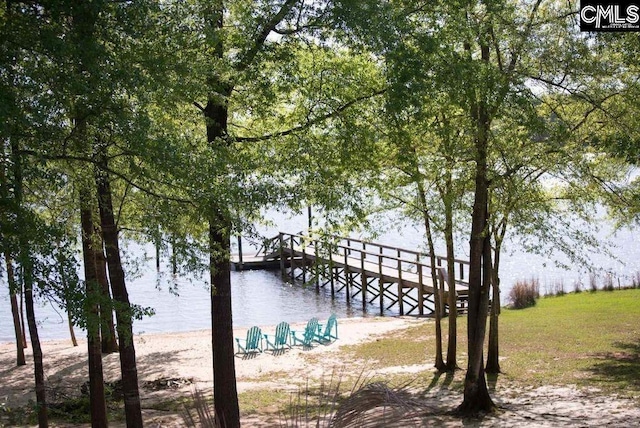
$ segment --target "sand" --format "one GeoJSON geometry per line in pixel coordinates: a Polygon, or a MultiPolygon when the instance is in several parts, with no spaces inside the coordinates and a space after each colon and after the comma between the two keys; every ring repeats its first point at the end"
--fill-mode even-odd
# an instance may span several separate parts
{"type": "MultiPolygon", "coordinates": [[[[425,393],[435,410],[430,416],[426,416],[420,426],[525,426],[546,427],[569,426],[640,426],[640,409],[637,402],[613,396],[603,396],[599,391],[571,386],[535,388],[513,388],[503,385],[492,394],[500,409],[497,415],[478,420],[463,421],[444,413],[462,402],[458,392],[438,388],[425,393]]],[[[347,362],[350,371],[356,373],[367,364],[361,361],[345,361],[345,354],[340,350],[346,346],[378,339],[393,332],[432,321],[410,317],[343,318],[339,320],[339,340],[328,345],[318,345],[307,351],[297,347],[277,355],[264,353],[251,358],[236,357],[235,362],[238,389],[240,393],[253,389],[276,389],[295,392],[304,384],[304,379],[326,377],[332,370],[343,371],[347,362]]],[[[157,427],[173,427],[184,426],[178,414],[150,409],[153,403],[188,396],[195,387],[209,393],[213,382],[210,330],[192,332],[137,335],[135,340],[143,409],[146,426],[157,427]],[[164,379],[182,379],[166,387],[164,379]]],[[[61,397],[77,395],[81,385],[87,381],[86,342],[81,340],[77,348],[72,347],[69,340],[44,341],[42,346],[45,357],[45,370],[50,400],[61,397]]],[[[29,348],[27,366],[15,367],[15,351],[13,343],[0,344],[0,406],[15,408],[34,400],[32,362],[29,348]]],[[[114,354],[103,357],[105,381],[116,381],[120,376],[118,355],[114,354]]],[[[270,415],[243,415],[243,426],[278,426],[278,416],[270,415]]],[[[423,365],[385,368],[388,373],[433,371],[432,364],[426,361],[423,365]]],[[[235,329],[235,337],[244,337],[247,329],[235,329]]],[[[262,326],[264,332],[271,333],[275,330],[274,326],[262,326]]],[[[293,324],[291,329],[304,330],[304,324],[293,324]]],[[[124,426],[116,423],[110,426],[124,426]]]]}

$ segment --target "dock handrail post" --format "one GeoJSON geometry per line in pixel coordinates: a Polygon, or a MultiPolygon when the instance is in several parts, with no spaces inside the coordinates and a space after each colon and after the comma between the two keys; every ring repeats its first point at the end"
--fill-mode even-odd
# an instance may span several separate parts
{"type": "Polygon", "coordinates": [[[351,242],[349,238],[346,239],[348,249],[345,251],[348,252],[348,255],[351,255],[351,242]]]}
{"type": "Polygon", "coordinates": [[[329,270],[331,289],[331,293],[332,299],[335,295],[335,282],[334,275],[333,254],[333,249],[331,244],[330,243],[329,252],[329,270]]]}
{"type": "Polygon", "coordinates": [[[294,273],[295,266],[294,261],[295,257],[294,246],[294,236],[290,234],[290,273],[292,284],[295,280],[295,271],[294,273]]]}
{"type": "Polygon", "coordinates": [[[301,247],[302,253],[302,281],[303,285],[306,284],[306,277],[307,265],[306,250],[304,240],[302,240],[301,243],[302,249],[301,247]]]}
{"type": "Polygon", "coordinates": [[[363,311],[366,311],[367,297],[367,277],[365,271],[365,258],[366,254],[363,250],[360,254],[361,254],[361,279],[362,293],[363,311]]]}
{"type": "Polygon", "coordinates": [[[284,251],[283,247],[284,245],[284,240],[283,233],[279,231],[278,239],[279,237],[279,250],[280,264],[281,276],[284,276],[285,272],[284,251]]]}
{"type": "MultiPolygon", "coordinates": [[[[399,257],[397,261],[398,277],[398,299],[399,311],[401,316],[404,315],[403,297],[402,284],[402,262],[400,258],[399,257]]],[[[399,249],[398,252],[399,254],[399,249]]]]}
{"type": "Polygon", "coordinates": [[[239,270],[242,271],[243,269],[243,256],[242,243],[242,239],[240,234],[238,234],[237,237],[238,248],[239,264],[239,270]]]}
{"type": "Polygon", "coordinates": [[[463,280],[464,280],[464,265],[461,261],[459,264],[460,272],[460,279],[463,280]]]}
{"type": "Polygon", "coordinates": [[[318,261],[319,260],[318,255],[319,255],[318,248],[318,241],[314,241],[314,254],[315,258],[313,264],[316,289],[318,292],[320,288],[320,278],[319,280],[320,275],[319,273],[320,271],[318,261]]]}
{"type": "Polygon", "coordinates": [[[384,248],[380,247],[380,255],[378,255],[378,259],[379,281],[379,296],[380,304],[379,302],[380,310],[380,315],[383,315],[384,309],[384,286],[382,268],[382,253],[383,249],[384,248]]]}
{"type": "Polygon", "coordinates": [[[417,266],[419,282],[418,297],[419,313],[420,315],[424,315],[424,299],[423,276],[423,264],[419,262],[418,261],[417,266]]]}
{"type": "Polygon", "coordinates": [[[348,255],[346,251],[345,250],[344,257],[344,266],[345,280],[346,300],[348,305],[350,302],[350,289],[351,281],[349,268],[348,261],[348,255]]]}

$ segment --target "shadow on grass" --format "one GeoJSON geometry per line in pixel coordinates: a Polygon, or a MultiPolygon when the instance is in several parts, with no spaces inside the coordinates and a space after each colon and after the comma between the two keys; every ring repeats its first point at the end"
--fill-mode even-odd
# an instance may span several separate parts
{"type": "Polygon", "coordinates": [[[603,383],[608,383],[617,385],[624,388],[633,389],[636,393],[640,392],[640,340],[636,342],[617,342],[613,344],[616,351],[595,355],[601,360],[588,369],[594,378],[603,383]]]}

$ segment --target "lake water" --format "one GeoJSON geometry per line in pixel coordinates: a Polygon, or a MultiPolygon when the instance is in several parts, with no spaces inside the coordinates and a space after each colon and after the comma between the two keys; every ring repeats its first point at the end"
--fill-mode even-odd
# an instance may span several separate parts
{"type": "MultiPolygon", "coordinates": [[[[278,271],[245,271],[232,273],[232,294],[234,326],[243,327],[254,325],[274,325],[283,320],[290,322],[301,322],[313,317],[326,318],[332,313],[345,317],[377,315],[380,309],[372,304],[365,313],[357,299],[351,307],[347,305],[343,295],[332,300],[329,290],[322,289],[319,293],[312,287],[292,286],[282,280],[278,271]]],[[[128,282],[130,300],[134,303],[155,308],[155,316],[134,322],[134,332],[139,333],[187,331],[210,328],[210,304],[209,293],[202,281],[176,278],[166,272],[170,270],[164,265],[160,273],[156,272],[154,263],[150,262],[141,276],[128,282]],[[171,293],[169,289],[177,289],[177,294],[171,293]]],[[[516,243],[507,242],[501,269],[503,304],[512,284],[517,280],[535,277],[540,280],[542,291],[561,281],[566,291],[572,291],[574,281],[580,281],[587,286],[589,281],[585,266],[574,266],[568,271],[554,266],[555,258],[528,254],[518,250],[516,243]]],[[[640,233],[636,230],[623,230],[616,236],[611,236],[611,228],[605,228],[601,233],[602,240],[610,238],[618,244],[612,251],[618,260],[601,255],[592,255],[591,263],[605,271],[610,270],[625,284],[640,268],[640,233]]],[[[69,337],[65,315],[49,304],[39,304],[36,309],[41,339],[59,339],[69,337]]],[[[398,231],[386,231],[376,241],[409,249],[423,249],[422,230],[406,227],[398,231]]],[[[14,340],[10,309],[4,280],[0,292],[0,342],[9,342],[14,340]]],[[[305,229],[307,222],[306,216],[289,217],[278,215],[275,221],[282,231],[291,232],[305,229]]],[[[275,236],[278,229],[264,227],[260,230],[266,236],[275,236]]],[[[461,244],[458,258],[468,258],[468,250],[461,244]]],[[[250,252],[245,241],[244,253],[250,252]]],[[[76,331],[79,337],[85,335],[80,331],[76,331]]]]}

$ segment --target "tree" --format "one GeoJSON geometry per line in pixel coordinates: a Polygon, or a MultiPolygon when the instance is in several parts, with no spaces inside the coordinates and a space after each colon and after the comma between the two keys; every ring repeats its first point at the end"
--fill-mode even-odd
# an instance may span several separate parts
{"type": "MultiPolygon", "coordinates": [[[[199,167],[191,183],[200,183],[190,198],[205,215],[208,226],[209,269],[211,285],[214,388],[214,402],[216,413],[225,426],[239,426],[239,413],[235,380],[229,263],[230,251],[230,238],[234,230],[240,230],[243,216],[266,202],[277,200],[279,183],[268,180],[268,185],[255,185],[250,176],[274,169],[264,157],[265,152],[271,156],[274,164],[292,156],[282,156],[282,151],[302,152],[298,138],[301,133],[314,136],[314,127],[342,114],[360,99],[367,99],[375,94],[351,96],[357,89],[356,82],[350,82],[332,99],[324,95],[327,89],[338,89],[335,79],[344,74],[342,69],[328,80],[316,75],[318,86],[305,86],[297,74],[301,63],[307,59],[315,60],[330,57],[329,46],[319,46],[315,31],[322,25],[326,7],[295,0],[279,2],[260,2],[249,7],[242,1],[225,3],[221,1],[199,3],[191,10],[181,12],[193,17],[194,34],[203,34],[206,45],[199,45],[200,52],[188,52],[179,61],[194,57],[202,74],[192,76],[205,91],[182,89],[193,97],[189,101],[198,108],[205,126],[207,146],[197,149],[199,167]],[[194,101],[200,97],[205,99],[204,104],[194,101]]],[[[294,165],[287,166],[287,171],[301,172],[294,165]]],[[[322,73],[332,73],[328,68],[322,73]]]]}

